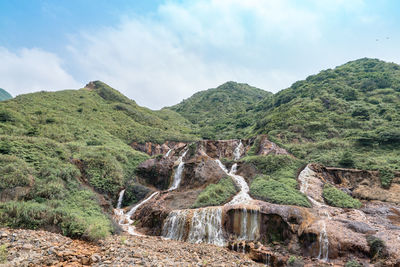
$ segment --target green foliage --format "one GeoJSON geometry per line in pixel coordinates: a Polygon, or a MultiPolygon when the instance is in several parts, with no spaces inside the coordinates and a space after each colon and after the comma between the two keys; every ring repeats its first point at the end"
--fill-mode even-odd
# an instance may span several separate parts
{"type": "Polygon", "coordinates": [[[358,261],[354,260],[352,260],[348,261],[345,265],[345,267],[362,267],[362,266],[358,261]]]}
{"type": "Polygon", "coordinates": [[[311,205],[308,201],[305,195],[304,195],[294,188],[283,182],[278,180],[275,180],[267,176],[260,176],[255,178],[250,187],[250,193],[252,197],[268,202],[279,204],[294,205],[300,206],[311,207],[311,205]]]}
{"type": "Polygon", "coordinates": [[[324,187],[323,192],[323,196],[325,200],[329,205],[337,207],[346,208],[360,208],[362,204],[361,203],[358,199],[355,199],[350,196],[344,192],[329,184],[325,184],[324,187]]]}
{"type": "Polygon", "coordinates": [[[370,248],[370,257],[373,259],[384,258],[388,255],[387,254],[386,246],[383,240],[375,236],[369,235],[371,236],[367,236],[367,241],[370,248]]]}
{"type": "Polygon", "coordinates": [[[345,151],[339,161],[339,166],[347,168],[351,168],[355,165],[352,154],[350,151],[345,151]]]}
{"type": "Polygon", "coordinates": [[[304,263],[302,259],[297,257],[293,255],[291,255],[288,260],[287,262],[288,266],[297,267],[303,267],[304,265],[304,263]]]}
{"type": "Polygon", "coordinates": [[[251,110],[256,102],[272,94],[265,91],[248,85],[232,82],[228,82],[218,87],[196,93],[191,97],[174,106],[169,109],[176,111],[192,123],[200,128],[199,133],[203,139],[226,139],[242,137],[250,133],[254,119],[251,110]]]}
{"type": "Polygon", "coordinates": [[[0,264],[6,263],[7,261],[8,252],[8,248],[9,244],[7,243],[3,243],[5,244],[0,245],[0,264]]]}
{"type": "Polygon", "coordinates": [[[216,206],[224,204],[230,200],[238,191],[236,188],[234,183],[230,177],[225,177],[220,180],[217,184],[211,184],[206,187],[199,195],[193,205],[193,208],[196,208],[210,206],[216,206]]]}
{"type": "Polygon", "coordinates": [[[387,168],[380,168],[379,171],[379,176],[381,181],[382,187],[387,188],[389,188],[393,179],[395,176],[394,172],[391,169],[387,168]]]}
{"type": "Polygon", "coordinates": [[[30,185],[31,182],[33,182],[33,175],[32,177],[33,170],[23,161],[14,156],[4,155],[0,154],[0,191],[7,188],[13,188],[19,186],[23,187],[30,185]]]}

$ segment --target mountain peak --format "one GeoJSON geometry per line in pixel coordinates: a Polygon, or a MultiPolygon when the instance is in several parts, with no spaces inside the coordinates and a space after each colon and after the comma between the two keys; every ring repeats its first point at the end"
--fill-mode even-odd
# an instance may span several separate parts
{"type": "Polygon", "coordinates": [[[5,90],[4,89],[0,88],[0,101],[8,100],[9,99],[13,98],[11,94],[10,94],[5,90]]]}

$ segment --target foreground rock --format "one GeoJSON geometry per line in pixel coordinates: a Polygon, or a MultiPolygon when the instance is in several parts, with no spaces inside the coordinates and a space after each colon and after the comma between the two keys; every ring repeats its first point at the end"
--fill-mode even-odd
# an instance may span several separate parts
{"type": "Polygon", "coordinates": [[[164,240],[158,237],[120,236],[113,236],[104,241],[94,244],[68,238],[57,234],[44,231],[22,230],[0,228],[0,246],[5,246],[4,255],[6,259],[0,266],[118,266],[263,266],[251,260],[247,255],[231,251],[227,249],[211,245],[201,244],[201,245],[169,240],[164,240]]]}

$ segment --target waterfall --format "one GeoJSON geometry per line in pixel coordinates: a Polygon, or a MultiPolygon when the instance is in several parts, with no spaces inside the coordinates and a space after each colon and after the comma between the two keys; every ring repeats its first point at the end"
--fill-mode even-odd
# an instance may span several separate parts
{"type": "MultiPolygon", "coordinates": [[[[155,192],[152,194],[147,198],[138,204],[131,208],[131,210],[126,214],[125,214],[123,209],[119,208],[114,209],[114,214],[117,216],[119,225],[127,232],[132,235],[140,235],[139,233],[135,232],[135,227],[131,225],[133,224],[133,220],[131,220],[131,216],[135,213],[137,209],[159,193],[160,192],[155,192]]],[[[119,195],[119,199],[118,202],[122,201],[125,190],[122,190],[119,195]]],[[[120,206],[120,203],[117,204],[120,206]]]]}
{"type": "Polygon", "coordinates": [[[240,139],[240,142],[236,148],[235,149],[233,153],[234,157],[234,160],[239,160],[241,156],[241,150],[243,147],[242,141],[240,139]]]}
{"type": "Polygon", "coordinates": [[[137,209],[147,202],[155,196],[155,195],[159,194],[159,192],[155,192],[152,194],[147,198],[133,207],[132,208],[127,214],[127,215],[129,218],[135,213],[137,209]]]}
{"type": "Polygon", "coordinates": [[[233,231],[236,235],[238,240],[257,240],[260,236],[260,231],[261,215],[259,210],[247,209],[248,208],[235,209],[233,215],[234,216],[233,221],[233,231]]]}
{"type": "Polygon", "coordinates": [[[310,175],[311,170],[310,170],[308,166],[306,166],[300,173],[298,176],[298,180],[300,181],[300,192],[307,195],[308,185],[308,179],[310,175]]]}
{"type": "Polygon", "coordinates": [[[188,211],[175,210],[175,211],[170,212],[168,216],[165,220],[162,231],[162,236],[169,239],[184,241],[186,231],[187,227],[187,223],[188,211]]]}
{"type": "Polygon", "coordinates": [[[122,205],[123,198],[125,191],[125,189],[121,190],[123,191],[120,191],[118,200],[117,205],[117,209],[121,209],[121,205],[122,205]]]}
{"type": "Polygon", "coordinates": [[[328,236],[326,230],[326,225],[325,221],[322,221],[322,226],[319,238],[319,243],[320,247],[319,248],[319,252],[318,259],[322,259],[324,261],[328,261],[329,245],[329,241],[328,236]]]}
{"type": "Polygon", "coordinates": [[[192,243],[203,243],[203,242],[220,246],[224,246],[225,242],[222,229],[222,207],[216,208],[204,208],[196,210],[193,214],[192,218],[188,237],[188,241],[192,243]]]}
{"type": "Polygon", "coordinates": [[[219,159],[214,160],[216,161],[219,166],[225,173],[229,175],[229,171],[228,170],[222,163],[219,159]]]}
{"type": "Polygon", "coordinates": [[[242,203],[248,202],[248,201],[252,200],[252,199],[248,193],[249,193],[249,187],[247,183],[243,177],[238,175],[236,175],[237,168],[237,164],[235,163],[232,167],[230,173],[229,171],[228,175],[231,176],[239,187],[240,188],[240,192],[236,195],[234,197],[228,204],[232,205],[242,203]]]}
{"type": "Polygon", "coordinates": [[[172,184],[168,191],[170,191],[174,190],[178,188],[182,178],[183,168],[184,170],[184,164],[183,159],[186,155],[188,151],[187,149],[182,155],[182,156],[179,157],[178,162],[179,162],[178,167],[174,175],[174,179],[172,184]]]}
{"type": "Polygon", "coordinates": [[[167,158],[165,157],[169,157],[170,153],[171,153],[172,149],[169,149],[167,153],[166,153],[164,157],[167,158]]]}

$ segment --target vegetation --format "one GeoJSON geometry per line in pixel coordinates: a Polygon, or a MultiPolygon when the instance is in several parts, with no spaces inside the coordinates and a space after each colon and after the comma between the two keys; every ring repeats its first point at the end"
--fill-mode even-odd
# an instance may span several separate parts
{"type": "MultiPolygon", "coordinates": [[[[250,93],[251,88],[241,92],[242,96],[232,99],[221,95],[236,96],[240,84],[228,83],[217,88],[198,93],[190,98],[171,108],[190,120],[194,124],[200,127],[202,137],[226,139],[237,137],[253,137],[259,134],[268,134],[269,138],[291,152],[294,156],[307,162],[315,162],[330,166],[339,166],[371,170],[387,169],[392,172],[400,170],[400,112],[400,66],[375,59],[364,58],[345,64],[334,69],[325,70],[304,80],[296,82],[292,86],[273,95],[266,93],[262,96],[250,93]],[[243,98],[243,95],[251,95],[252,99],[243,98]],[[244,107],[239,110],[231,107],[244,107]]],[[[383,186],[390,186],[392,176],[384,176],[383,186]]]]}
{"type": "Polygon", "coordinates": [[[385,245],[384,241],[377,237],[372,235],[367,237],[367,241],[370,248],[370,257],[373,259],[385,258],[387,255],[386,245],[385,245]]]}
{"type": "Polygon", "coordinates": [[[0,89],[0,101],[2,101],[7,100],[12,98],[12,97],[8,92],[1,88],[0,89]]]}
{"type": "Polygon", "coordinates": [[[226,203],[238,192],[233,181],[230,177],[225,177],[220,180],[217,184],[211,184],[206,187],[199,195],[193,205],[193,208],[196,208],[210,206],[218,206],[226,203]]]}
{"type": "MultiPolygon", "coordinates": [[[[103,238],[114,231],[110,220],[100,207],[97,195],[104,194],[115,201],[120,190],[129,184],[136,188],[135,179],[135,170],[139,163],[147,159],[147,155],[134,150],[128,145],[132,142],[162,142],[166,140],[195,140],[190,124],[178,114],[170,110],[160,111],[153,111],[140,107],[117,91],[100,82],[93,82],[87,89],[52,92],[42,92],[24,95],[0,103],[0,194],[4,195],[6,201],[0,203],[0,224],[4,226],[35,229],[39,228],[56,229],[71,237],[77,237],[92,240],[103,238]]],[[[144,195],[131,190],[127,193],[130,204],[136,202],[144,195]]]]}
{"type": "Polygon", "coordinates": [[[199,92],[195,94],[191,97],[174,106],[169,109],[176,111],[195,125],[200,127],[199,135],[204,139],[224,139],[237,138],[245,135],[251,133],[251,126],[255,119],[247,116],[254,105],[263,98],[272,95],[272,94],[263,90],[244,84],[232,82],[228,82],[218,87],[199,92]]]}
{"type": "Polygon", "coordinates": [[[5,244],[0,245],[0,264],[6,263],[7,261],[8,252],[8,248],[9,244],[7,243],[3,243],[5,244]]]}
{"type": "Polygon", "coordinates": [[[288,266],[297,267],[303,267],[304,265],[304,264],[303,260],[299,257],[297,257],[293,255],[291,255],[288,260],[287,262],[288,266]]]}
{"type": "Polygon", "coordinates": [[[325,184],[323,190],[323,197],[328,204],[332,206],[344,208],[360,208],[362,204],[361,203],[358,199],[354,199],[349,195],[333,186],[329,184],[325,184]]]}
{"type": "Polygon", "coordinates": [[[347,262],[345,266],[346,267],[362,267],[362,266],[358,261],[354,260],[351,260],[347,262]]]}

